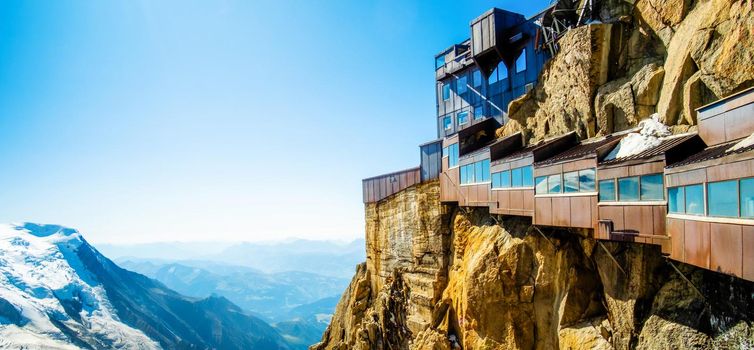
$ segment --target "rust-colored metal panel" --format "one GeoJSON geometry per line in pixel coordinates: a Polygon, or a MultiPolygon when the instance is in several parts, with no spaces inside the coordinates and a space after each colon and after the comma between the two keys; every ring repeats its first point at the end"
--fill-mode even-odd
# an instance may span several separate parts
{"type": "Polygon", "coordinates": [[[595,228],[592,219],[592,202],[590,196],[581,196],[579,197],[571,197],[568,202],[569,206],[570,217],[569,221],[571,227],[588,228],[595,228]]]}
{"type": "Polygon", "coordinates": [[[545,197],[543,198],[535,198],[535,212],[534,223],[538,225],[552,225],[553,220],[552,209],[552,197],[545,197]]]}
{"type": "Polygon", "coordinates": [[[523,196],[523,195],[522,191],[518,190],[511,190],[513,191],[508,191],[510,196],[509,209],[520,210],[524,209],[523,196]]]}
{"type": "Polygon", "coordinates": [[[668,236],[666,229],[666,225],[667,207],[665,206],[652,206],[653,227],[653,231],[655,235],[659,235],[668,236]]]}
{"type": "Polygon", "coordinates": [[[640,211],[641,219],[640,224],[639,233],[645,235],[653,235],[657,234],[654,229],[654,224],[655,220],[654,219],[653,206],[638,206],[640,211]]]}
{"type": "Polygon", "coordinates": [[[629,175],[632,176],[649,174],[662,173],[664,170],[664,163],[659,161],[655,162],[652,162],[634,165],[630,166],[628,170],[629,170],[629,175]]]}
{"type": "Polygon", "coordinates": [[[743,161],[718,165],[707,168],[707,180],[711,182],[754,176],[754,160],[746,160],[743,161]]]}
{"type": "Polygon", "coordinates": [[[666,182],[665,187],[671,187],[680,186],[705,182],[707,177],[706,175],[707,173],[705,169],[698,169],[696,170],[689,171],[668,175],[666,177],[666,182]]]}
{"type": "Polygon", "coordinates": [[[596,196],[591,196],[590,198],[591,206],[590,204],[591,222],[591,227],[595,229],[596,230],[598,226],[599,215],[598,210],[598,197],[596,196]]]}
{"type": "Polygon", "coordinates": [[[629,167],[621,166],[619,167],[599,168],[598,173],[599,179],[609,179],[623,177],[627,177],[629,173],[628,168],[629,167]]]}
{"type": "Polygon", "coordinates": [[[625,226],[624,223],[624,206],[599,206],[599,220],[608,220],[612,221],[613,225],[613,229],[617,231],[623,231],[625,226]]]}
{"type": "MultiPolygon", "coordinates": [[[[568,227],[572,227],[571,220],[571,201],[569,197],[552,197],[552,212],[553,220],[552,226],[568,227]]],[[[578,208],[576,210],[582,210],[584,209],[578,208]]]]}
{"type": "Polygon", "coordinates": [[[511,209],[512,207],[510,196],[510,191],[496,191],[499,201],[499,207],[505,209],[511,209]]]}
{"type": "Polygon", "coordinates": [[[742,254],[743,254],[742,263],[743,266],[742,277],[750,281],[754,281],[754,226],[742,226],[742,245],[743,249],[742,254]]]}
{"type": "Polygon", "coordinates": [[[691,220],[685,220],[684,249],[686,263],[709,269],[710,255],[710,223],[691,220]]]}
{"type": "Polygon", "coordinates": [[[671,240],[667,237],[662,237],[654,236],[653,235],[651,244],[660,245],[662,254],[666,255],[670,255],[671,253],[671,240]]]}
{"type": "Polygon", "coordinates": [[[580,170],[590,168],[595,168],[597,164],[596,157],[595,158],[591,158],[578,160],[574,161],[569,161],[562,164],[562,172],[568,172],[580,170]]]}
{"type": "Polygon", "coordinates": [[[522,209],[528,211],[533,212],[534,210],[534,201],[535,191],[533,190],[521,190],[523,202],[523,206],[522,209]]]}
{"type": "Polygon", "coordinates": [[[700,137],[704,140],[706,144],[713,145],[725,142],[726,138],[725,133],[726,128],[725,125],[725,118],[722,114],[717,116],[713,117],[702,120],[699,120],[699,133],[700,137]]]}
{"type": "Polygon", "coordinates": [[[684,244],[685,228],[685,221],[678,219],[670,219],[669,217],[667,225],[668,233],[671,239],[671,258],[680,261],[685,261],[685,255],[684,250],[685,242],[684,244]]]}
{"type": "Polygon", "coordinates": [[[641,233],[642,223],[642,212],[641,207],[637,206],[624,206],[624,230],[634,233],[641,233]]]}
{"type": "Polygon", "coordinates": [[[710,268],[715,271],[721,272],[734,275],[738,277],[742,277],[742,264],[743,252],[742,229],[740,225],[711,223],[710,227],[711,231],[710,242],[710,268]]]}
{"type": "Polygon", "coordinates": [[[555,165],[545,166],[540,166],[542,167],[535,166],[533,171],[535,177],[550,175],[554,174],[558,174],[562,172],[562,167],[559,163],[555,165]]]}

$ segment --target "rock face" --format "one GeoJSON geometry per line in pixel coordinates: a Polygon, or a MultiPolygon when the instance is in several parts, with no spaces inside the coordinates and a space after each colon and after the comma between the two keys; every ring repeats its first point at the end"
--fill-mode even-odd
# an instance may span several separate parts
{"type": "Polygon", "coordinates": [[[697,124],[695,108],[754,85],[754,18],[752,1],[742,0],[652,0],[616,1],[605,1],[601,12],[603,24],[594,24],[569,31],[560,42],[561,51],[543,69],[537,87],[508,106],[508,115],[512,122],[497,131],[500,136],[523,130],[532,142],[576,129],[582,138],[602,135],[634,127],[641,120],[656,112],[662,121],[678,132],[685,132],[697,124]]]}
{"type": "Polygon", "coordinates": [[[618,349],[737,348],[754,346],[754,311],[749,307],[754,300],[754,285],[735,278],[677,263],[670,265],[656,246],[628,243],[599,243],[566,230],[532,228],[527,219],[491,217],[485,209],[470,210],[443,206],[437,202],[439,185],[435,182],[413,187],[367,208],[368,262],[359,266],[352,282],[340,301],[332,323],[315,349],[618,349]]]}

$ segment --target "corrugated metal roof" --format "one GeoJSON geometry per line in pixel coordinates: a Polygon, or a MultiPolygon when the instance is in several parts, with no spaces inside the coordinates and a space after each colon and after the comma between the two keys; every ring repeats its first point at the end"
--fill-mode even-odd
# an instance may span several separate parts
{"type": "Polygon", "coordinates": [[[600,162],[599,165],[603,165],[614,164],[632,160],[645,159],[650,158],[664,154],[667,151],[696,136],[696,134],[689,134],[685,135],[681,135],[667,138],[661,141],[660,145],[631,156],[613,159],[600,162]]]}
{"type": "Polygon", "coordinates": [[[703,150],[669,166],[666,168],[674,168],[686,165],[703,162],[709,160],[721,158],[729,155],[745,153],[754,150],[754,145],[753,145],[729,152],[725,152],[741,140],[740,139],[722,144],[709,147],[703,150]]]}
{"type": "Polygon", "coordinates": [[[529,145],[511,153],[500,159],[496,162],[504,162],[510,159],[518,158],[526,155],[540,148],[544,148],[553,143],[567,137],[571,136],[573,132],[562,135],[538,142],[539,143],[529,145]]]}
{"type": "Polygon", "coordinates": [[[613,142],[617,142],[623,135],[618,136],[610,135],[600,139],[592,141],[588,140],[566,150],[554,156],[539,162],[535,163],[535,165],[546,165],[581,158],[595,152],[600,148],[613,142]]]}

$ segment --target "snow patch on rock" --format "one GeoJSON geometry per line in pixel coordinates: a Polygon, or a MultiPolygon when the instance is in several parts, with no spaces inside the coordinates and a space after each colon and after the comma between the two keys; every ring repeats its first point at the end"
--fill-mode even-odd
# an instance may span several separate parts
{"type": "Polygon", "coordinates": [[[634,132],[626,135],[612,151],[608,155],[605,159],[610,160],[623,158],[633,156],[650,149],[659,146],[663,140],[671,135],[670,128],[662,123],[657,114],[654,114],[647,119],[643,120],[639,123],[638,132],[634,132]]]}

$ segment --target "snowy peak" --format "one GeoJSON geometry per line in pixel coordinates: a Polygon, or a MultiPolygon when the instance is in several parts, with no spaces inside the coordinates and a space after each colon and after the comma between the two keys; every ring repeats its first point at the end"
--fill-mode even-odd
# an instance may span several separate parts
{"type": "Polygon", "coordinates": [[[215,298],[200,300],[185,297],[146,277],[120,268],[89,245],[78,231],[60,226],[26,223],[18,225],[0,225],[0,348],[53,349],[85,348],[90,349],[220,348],[227,349],[286,349],[287,345],[274,329],[262,321],[244,313],[241,309],[224,299],[215,298]]]}

